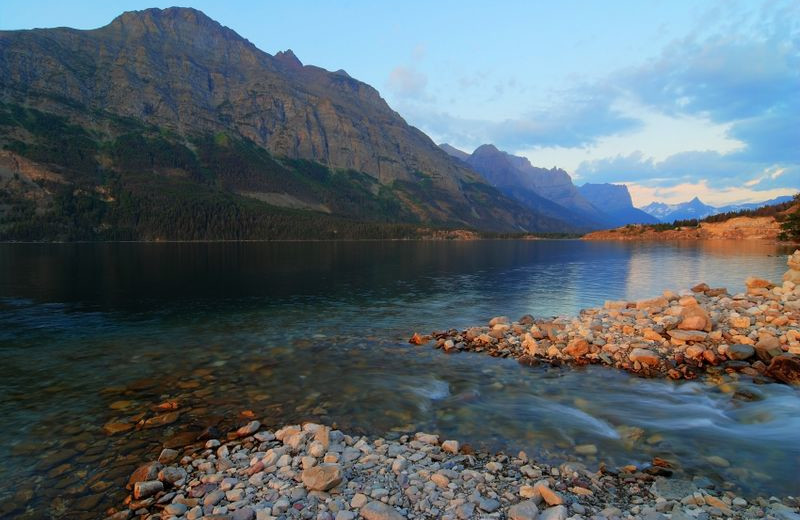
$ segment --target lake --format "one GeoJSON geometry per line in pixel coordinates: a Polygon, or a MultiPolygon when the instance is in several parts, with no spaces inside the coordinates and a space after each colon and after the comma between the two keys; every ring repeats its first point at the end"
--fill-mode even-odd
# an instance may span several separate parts
{"type": "Polygon", "coordinates": [[[633,242],[542,241],[0,244],[0,436],[0,514],[33,518],[72,511],[68,518],[91,518],[125,498],[124,483],[137,464],[155,457],[165,442],[176,445],[210,427],[223,432],[254,417],[271,426],[312,419],[353,432],[387,436],[426,430],[482,448],[520,450],[546,460],[580,460],[590,465],[644,464],[657,455],[678,462],[683,471],[747,493],[800,494],[800,391],[783,385],[742,383],[735,396],[703,383],[646,380],[603,367],[576,369],[520,366],[516,361],[473,354],[451,355],[406,343],[412,333],[484,324],[494,315],[547,317],[573,314],[609,299],[639,299],[704,282],[739,292],[750,274],[779,281],[789,250],[758,242],[639,243],[633,242]],[[107,422],[128,420],[169,399],[180,402],[180,418],[165,426],[109,436],[102,429],[107,422]],[[595,443],[598,455],[578,456],[574,446],[595,443]],[[709,466],[709,456],[725,457],[732,467],[709,466]]]}

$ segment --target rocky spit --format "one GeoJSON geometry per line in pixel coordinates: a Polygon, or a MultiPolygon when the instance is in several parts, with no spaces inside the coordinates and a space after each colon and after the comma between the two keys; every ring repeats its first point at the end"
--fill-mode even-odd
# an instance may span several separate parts
{"type": "Polygon", "coordinates": [[[121,509],[109,511],[108,519],[264,520],[268,519],[369,520],[422,519],[464,519],[481,518],[523,520],[608,519],[701,520],[716,518],[800,520],[800,501],[794,497],[745,499],[729,491],[722,491],[703,478],[691,480],[669,479],[670,470],[660,465],[593,470],[573,461],[554,467],[529,460],[524,451],[516,455],[478,453],[454,440],[441,440],[436,434],[418,433],[393,441],[355,437],[319,424],[290,425],[273,432],[262,429],[259,421],[252,421],[222,438],[205,441],[176,449],[164,449],[156,460],[138,467],[127,483],[131,493],[121,509]]]}
{"type": "Polygon", "coordinates": [[[578,317],[539,320],[527,315],[513,323],[506,317],[495,317],[486,326],[436,332],[427,337],[416,333],[409,341],[420,346],[434,340],[436,347],[448,352],[473,351],[500,357],[513,357],[526,364],[542,363],[579,365],[598,364],[614,367],[646,377],[668,377],[676,380],[691,379],[704,375],[722,383],[743,376],[765,381],[800,385],[800,249],[788,257],[788,270],[779,284],[757,278],[746,279],[746,292],[731,295],[725,288],[712,288],[702,283],[690,289],[679,292],[665,291],[661,296],[639,301],[606,301],[603,307],[583,310],[578,317]]]}

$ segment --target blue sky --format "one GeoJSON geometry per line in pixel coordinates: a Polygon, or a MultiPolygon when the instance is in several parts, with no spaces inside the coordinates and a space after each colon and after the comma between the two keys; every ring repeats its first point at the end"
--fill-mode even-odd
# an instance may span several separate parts
{"type": "MultiPolygon", "coordinates": [[[[535,166],[563,166],[578,182],[627,182],[638,205],[657,199],[676,203],[697,195],[710,204],[762,200],[800,189],[800,3],[794,0],[690,2],[660,0],[595,2],[550,2],[289,2],[197,1],[185,4],[200,9],[271,54],[290,47],[304,63],[343,70],[376,87],[395,110],[438,142],[447,142],[468,151],[486,142],[529,158],[535,166]]],[[[1,0],[0,29],[64,26],[88,29],[104,25],[121,11],[175,5],[159,2],[35,1],[1,0]]]]}

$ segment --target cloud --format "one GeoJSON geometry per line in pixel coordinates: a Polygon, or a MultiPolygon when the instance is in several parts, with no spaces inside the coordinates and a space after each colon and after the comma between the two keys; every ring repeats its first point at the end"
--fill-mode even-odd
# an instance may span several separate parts
{"type": "Polygon", "coordinates": [[[617,73],[609,80],[644,105],[668,114],[705,117],[711,122],[729,124],[729,137],[745,144],[734,156],[726,158],[757,163],[768,162],[800,163],[800,23],[800,4],[788,2],[771,2],[759,13],[755,20],[736,19],[719,28],[717,33],[702,38],[693,35],[674,42],[653,62],[617,73]]]}
{"type": "Polygon", "coordinates": [[[695,197],[699,197],[705,203],[716,206],[741,203],[761,202],[781,196],[794,195],[799,190],[792,188],[776,188],[761,190],[757,190],[746,187],[738,187],[714,188],[709,185],[707,180],[703,179],[697,182],[692,182],[681,183],[673,186],[655,187],[642,185],[635,182],[627,183],[634,205],[640,207],[655,201],[664,202],[670,204],[685,202],[695,197]]]}
{"type": "Polygon", "coordinates": [[[387,86],[392,93],[403,98],[420,98],[424,97],[428,79],[426,75],[412,67],[402,66],[396,66],[390,73],[387,82],[387,86]]]}
{"type": "Polygon", "coordinates": [[[798,55],[798,42],[776,36],[763,39],[751,39],[739,34],[711,37],[702,41],[687,39],[672,43],[655,62],[619,74],[619,82],[624,85],[644,103],[655,107],[667,113],[682,114],[704,114],[717,123],[740,120],[763,115],[796,97],[800,83],[800,59],[798,55]]]}
{"type": "Polygon", "coordinates": [[[624,179],[660,186],[704,178],[708,178],[712,187],[720,188],[732,185],[744,185],[756,178],[760,181],[756,184],[767,183],[773,186],[785,186],[800,187],[800,165],[788,163],[759,163],[742,159],[738,152],[723,154],[713,151],[690,151],[672,155],[659,162],[638,151],[628,155],[583,162],[577,169],[578,176],[583,180],[593,183],[605,178],[619,183],[624,179]]]}
{"type": "Polygon", "coordinates": [[[403,113],[410,114],[411,118],[439,141],[459,143],[473,148],[485,143],[493,143],[510,151],[525,148],[554,146],[569,147],[589,146],[604,136],[619,135],[635,131],[641,127],[641,121],[610,105],[603,96],[573,92],[562,106],[532,110],[518,117],[499,121],[459,118],[448,113],[435,111],[426,106],[404,105],[403,113]]]}
{"type": "MultiPolygon", "coordinates": [[[[523,153],[536,163],[536,157],[563,159],[582,182],[632,182],[642,194],[693,198],[692,189],[718,192],[723,199],[763,198],[800,188],[800,4],[792,0],[773,0],[753,9],[722,2],[707,11],[693,32],[672,41],[651,59],[548,95],[543,105],[523,107],[512,118],[459,117],[420,97],[419,81],[404,81],[404,90],[417,93],[401,100],[400,111],[440,142],[450,142],[465,149],[489,142],[513,153],[523,153]]],[[[491,73],[457,75],[454,88],[506,96],[509,88],[492,81],[491,73]]],[[[487,107],[494,105],[483,99],[487,107]]]]}
{"type": "Polygon", "coordinates": [[[657,200],[671,203],[684,202],[696,196],[708,203],[720,205],[743,202],[756,202],[784,195],[792,195],[800,189],[800,165],[759,163],[743,160],[737,152],[722,154],[712,151],[686,152],[672,155],[661,161],[656,161],[637,151],[629,155],[584,162],[578,167],[578,176],[582,182],[611,182],[627,184],[637,205],[642,205],[657,200]]]}

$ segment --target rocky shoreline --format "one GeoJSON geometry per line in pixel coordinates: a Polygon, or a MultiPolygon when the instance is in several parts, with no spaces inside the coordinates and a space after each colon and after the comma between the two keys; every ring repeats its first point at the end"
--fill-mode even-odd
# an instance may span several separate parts
{"type": "Polygon", "coordinates": [[[732,295],[725,288],[712,288],[704,283],[678,293],[666,291],[659,297],[637,301],[606,301],[603,307],[583,310],[579,317],[539,320],[527,315],[514,323],[505,317],[494,317],[487,326],[435,332],[428,336],[413,334],[411,344],[422,345],[434,340],[436,347],[448,352],[470,351],[518,359],[520,363],[534,365],[542,363],[575,365],[598,364],[617,368],[645,377],[667,377],[677,380],[705,376],[722,384],[740,377],[752,377],[758,382],[779,382],[800,386],[800,249],[788,257],[788,269],[780,285],[760,278],[748,278],[746,292],[732,295]]]}
{"type": "Polygon", "coordinates": [[[774,242],[778,242],[782,230],[780,223],[773,216],[763,217],[744,216],[732,218],[721,222],[701,222],[695,227],[691,226],[662,230],[652,225],[633,224],[613,229],[590,232],[583,236],[584,240],[656,241],[720,240],[758,240],[774,242]]]}
{"type": "Polygon", "coordinates": [[[222,438],[203,441],[177,449],[163,449],[157,460],[144,464],[130,476],[128,487],[132,492],[121,509],[109,511],[108,520],[151,519],[265,520],[270,519],[366,520],[491,518],[517,520],[615,519],[682,520],[729,518],[799,519],[800,500],[792,497],[747,499],[717,487],[706,479],[670,479],[671,472],[666,461],[643,468],[633,466],[595,471],[573,461],[555,467],[531,461],[523,451],[516,455],[475,453],[470,447],[426,433],[402,436],[395,441],[352,436],[319,424],[290,425],[273,432],[261,428],[259,421],[252,421],[222,438]]]}

